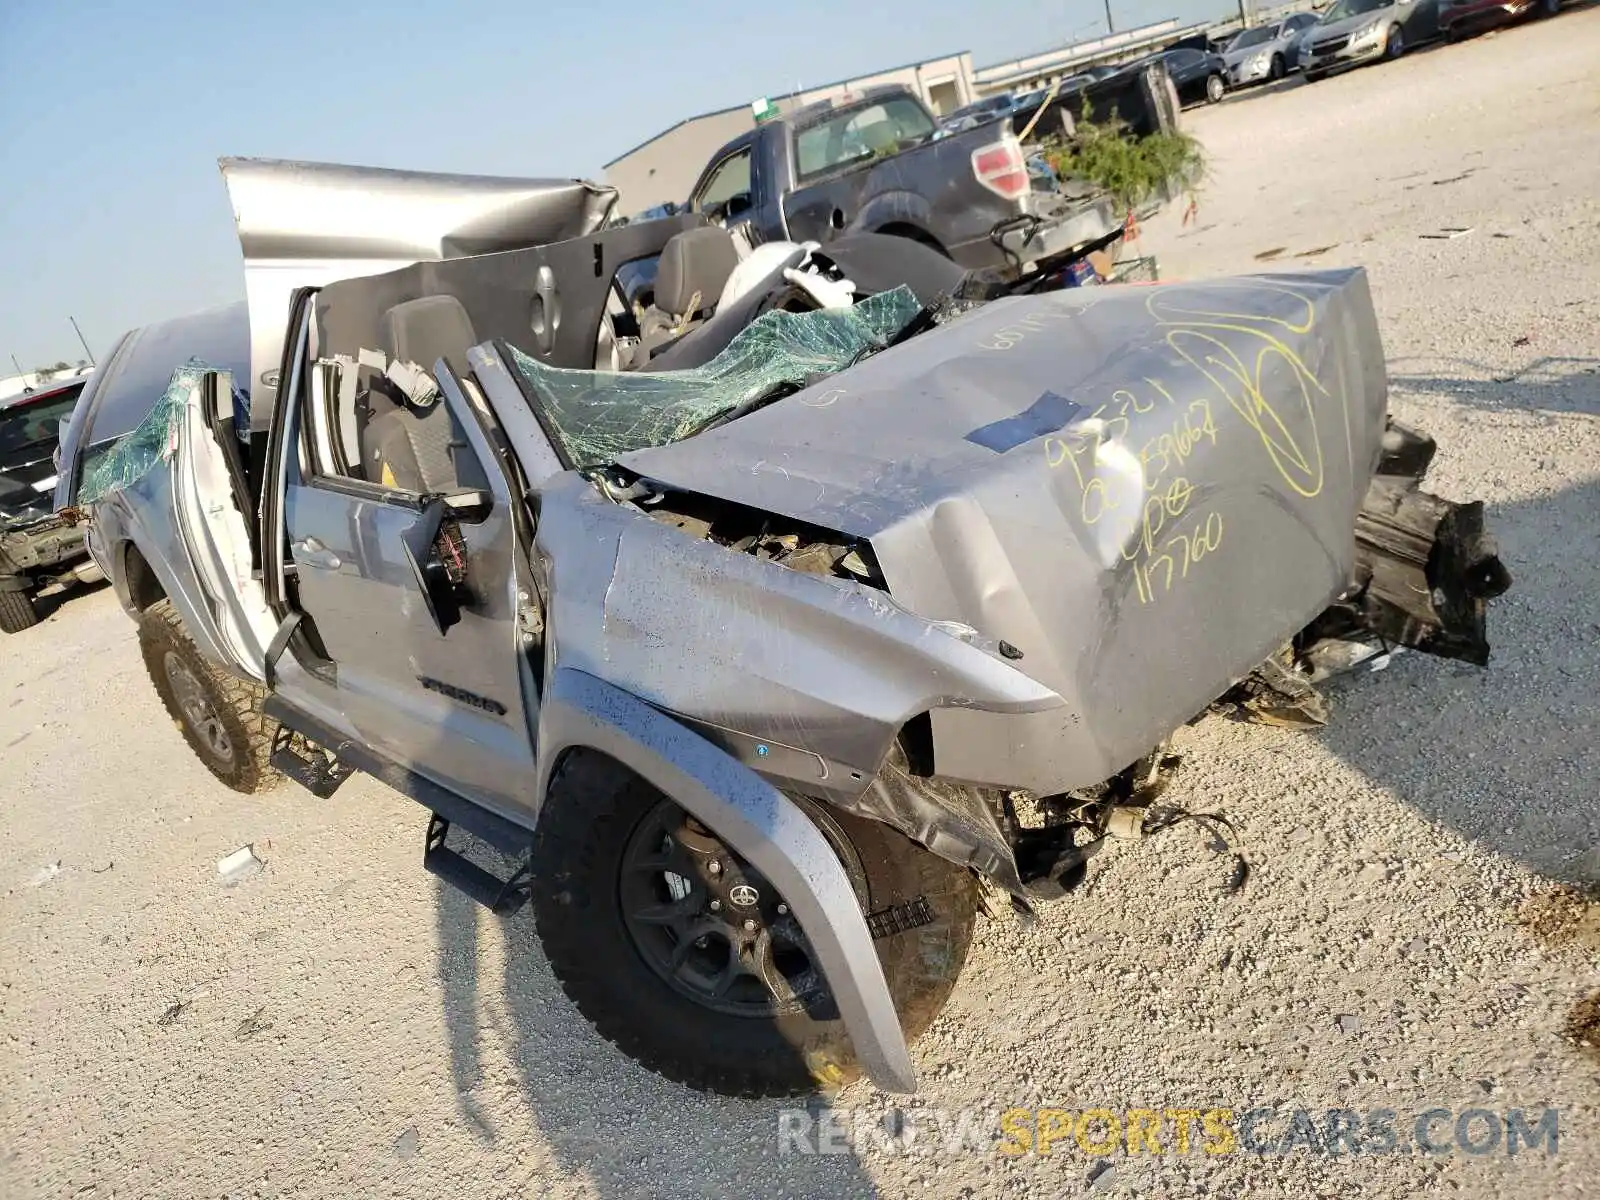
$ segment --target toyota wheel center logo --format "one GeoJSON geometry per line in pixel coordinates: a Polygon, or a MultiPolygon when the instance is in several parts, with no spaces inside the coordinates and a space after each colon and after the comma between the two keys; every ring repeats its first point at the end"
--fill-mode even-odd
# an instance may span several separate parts
{"type": "Polygon", "coordinates": [[[756,889],[748,884],[738,884],[731,889],[729,893],[730,900],[736,907],[747,908],[755,905],[759,897],[756,889]]]}

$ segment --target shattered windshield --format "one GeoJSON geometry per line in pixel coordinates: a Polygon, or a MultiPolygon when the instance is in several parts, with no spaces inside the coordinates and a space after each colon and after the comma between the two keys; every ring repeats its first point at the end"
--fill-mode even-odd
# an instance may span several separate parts
{"type": "Polygon", "coordinates": [[[578,469],[605,464],[630,451],[672,443],[777,395],[843,369],[868,352],[882,348],[920,312],[921,306],[910,289],[904,286],[870,296],[849,308],[796,313],[773,310],[757,318],[704,366],[679,371],[611,373],[550,367],[514,349],[515,365],[527,383],[564,458],[578,469]]]}
{"type": "Polygon", "coordinates": [[[908,142],[924,140],[935,132],[934,123],[919,102],[909,96],[897,96],[867,107],[851,109],[798,130],[793,137],[798,177],[804,181],[854,163],[896,152],[908,142]]]}

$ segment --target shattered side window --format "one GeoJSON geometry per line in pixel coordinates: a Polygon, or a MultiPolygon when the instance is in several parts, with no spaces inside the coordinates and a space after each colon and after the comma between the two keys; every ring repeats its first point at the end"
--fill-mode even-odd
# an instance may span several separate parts
{"type": "Polygon", "coordinates": [[[796,313],[771,311],[756,319],[702,367],[657,373],[611,373],[557,368],[545,365],[513,348],[516,366],[526,380],[565,456],[578,468],[602,465],[634,450],[665,445],[689,436],[716,418],[769,395],[784,385],[802,387],[815,377],[839,372],[869,350],[882,349],[922,308],[909,288],[903,286],[871,296],[849,308],[796,313]]]}
{"type": "Polygon", "coordinates": [[[78,505],[91,505],[110,492],[128,487],[139,480],[159,462],[169,462],[176,450],[180,425],[189,402],[197,397],[202,377],[211,367],[192,358],[188,363],[176,369],[166,390],[148,414],[128,433],[86,451],[77,500],[78,505]]]}

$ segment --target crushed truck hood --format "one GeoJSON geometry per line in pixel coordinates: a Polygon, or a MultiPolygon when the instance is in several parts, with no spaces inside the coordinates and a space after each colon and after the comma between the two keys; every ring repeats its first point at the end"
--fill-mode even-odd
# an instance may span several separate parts
{"type": "Polygon", "coordinates": [[[1354,562],[1354,521],[1378,459],[1388,403],[1382,350],[1365,272],[1351,269],[1152,287],[1101,287],[994,302],[706,435],[621,457],[622,465],[670,488],[714,496],[868,540],[896,600],[925,618],[963,622],[1020,652],[1014,664],[1068,700],[1067,710],[1016,717],[951,708],[933,713],[936,771],[952,778],[1053,791],[1096,782],[1127,765],[1279,647],[1348,586],[1354,562]]]}

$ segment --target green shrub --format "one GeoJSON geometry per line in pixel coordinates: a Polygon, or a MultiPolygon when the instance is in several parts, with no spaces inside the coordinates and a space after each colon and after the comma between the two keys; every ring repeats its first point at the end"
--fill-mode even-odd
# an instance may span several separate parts
{"type": "Polygon", "coordinates": [[[1195,196],[1208,168],[1200,141],[1182,131],[1163,131],[1137,138],[1129,136],[1114,112],[1106,123],[1093,121],[1086,110],[1071,139],[1052,138],[1043,145],[1044,158],[1059,175],[1078,177],[1107,191],[1126,211],[1133,211],[1157,194],[1163,186],[1195,196]]]}

